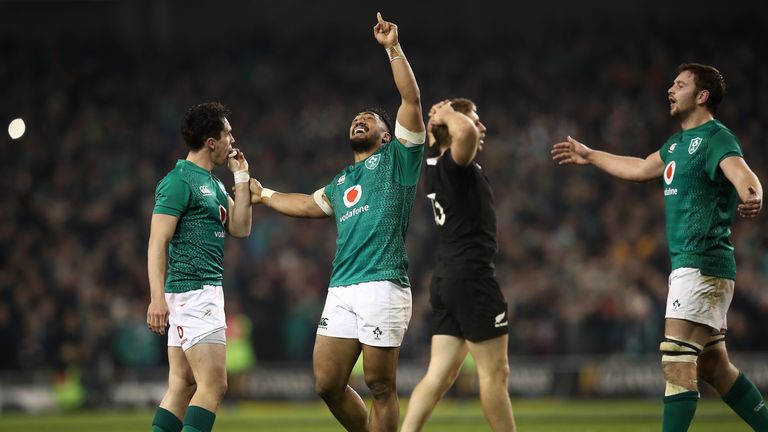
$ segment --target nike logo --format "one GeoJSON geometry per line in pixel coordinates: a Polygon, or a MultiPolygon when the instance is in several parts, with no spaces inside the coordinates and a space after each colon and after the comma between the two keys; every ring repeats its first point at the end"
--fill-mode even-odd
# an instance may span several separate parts
{"type": "Polygon", "coordinates": [[[507,311],[505,311],[495,317],[495,327],[501,327],[509,325],[507,324],[509,323],[505,320],[506,312],[507,311]]]}

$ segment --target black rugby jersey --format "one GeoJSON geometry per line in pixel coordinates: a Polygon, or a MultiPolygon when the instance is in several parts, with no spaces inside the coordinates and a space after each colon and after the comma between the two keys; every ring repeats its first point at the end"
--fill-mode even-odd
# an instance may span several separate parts
{"type": "Polygon", "coordinates": [[[498,250],[496,238],[496,221],[493,192],[489,182],[480,165],[474,161],[465,167],[458,165],[454,162],[449,149],[441,156],[426,159],[424,190],[431,203],[435,220],[441,240],[438,250],[438,262],[433,275],[439,277],[468,278],[481,278],[495,276],[495,257],[498,250]]]}

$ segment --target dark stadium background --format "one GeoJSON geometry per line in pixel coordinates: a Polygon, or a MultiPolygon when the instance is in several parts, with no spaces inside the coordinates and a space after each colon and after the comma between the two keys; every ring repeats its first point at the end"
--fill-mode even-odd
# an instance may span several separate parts
{"type": "MultiPolygon", "coordinates": [[[[0,126],[22,116],[28,129],[19,140],[0,140],[0,410],[87,407],[151,406],[162,395],[167,368],[163,339],[146,331],[146,247],[155,183],[187,152],[177,133],[181,114],[191,104],[214,99],[229,105],[237,145],[246,153],[252,175],[276,190],[312,192],[352,160],[345,135],[350,120],[363,106],[382,105],[393,113],[399,103],[385,54],[372,36],[376,10],[400,26],[400,40],[421,88],[424,109],[446,96],[474,98],[489,134],[480,161],[495,187],[500,247],[498,276],[510,305],[511,392],[515,396],[659,396],[663,387],[657,351],[662,329],[669,262],[665,242],[661,185],[621,183],[591,168],[558,168],[549,158],[549,147],[569,134],[603,150],[645,157],[679,127],[668,115],[666,92],[677,65],[688,60],[714,64],[725,74],[729,90],[718,116],[742,141],[746,160],[765,184],[767,180],[768,64],[764,40],[768,8],[758,2],[565,2],[346,2],[155,1],[0,1],[0,126]]],[[[333,222],[293,220],[256,207],[251,238],[226,242],[225,287],[232,342],[230,398],[312,400],[311,349],[335,247],[333,222]]],[[[733,237],[740,271],[729,319],[728,343],[735,360],[764,391],[768,391],[768,233],[764,215],[752,222],[736,221],[733,237]]],[[[427,199],[417,196],[408,236],[415,310],[402,351],[399,390],[406,396],[422,374],[429,355],[428,286],[436,238],[427,199]]],[[[470,374],[451,395],[472,395],[477,390],[470,374]]],[[[228,186],[232,178],[222,169],[220,175],[228,186]]]]}

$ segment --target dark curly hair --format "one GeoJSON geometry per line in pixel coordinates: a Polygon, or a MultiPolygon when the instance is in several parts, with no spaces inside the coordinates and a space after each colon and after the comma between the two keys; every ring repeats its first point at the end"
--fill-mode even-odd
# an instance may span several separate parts
{"type": "Polygon", "coordinates": [[[203,147],[205,140],[211,137],[215,139],[219,139],[224,128],[224,124],[223,119],[231,114],[230,110],[222,104],[218,102],[209,102],[192,106],[186,112],[182,120],[180,129],[183,138],[186,144],[191,151],[198,151],[203,147]]]}
{"type": "Polygon", "coordinates": [[[392,136],[394,135],[394,130],[392,126],[392,120],[384,109],[380,107],[369,107],[362,110],[361,112],[368,112],[372,113],[376,115],[383,121],[387,128],[387,132],[392,136]]]}

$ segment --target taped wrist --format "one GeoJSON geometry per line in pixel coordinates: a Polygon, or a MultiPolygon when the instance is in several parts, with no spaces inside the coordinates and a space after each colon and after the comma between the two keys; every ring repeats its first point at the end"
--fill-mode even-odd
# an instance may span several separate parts
{"type": "Polygon", "coordinates": [[[260,196],[262,198],[270,198],[275,192],[274,190],[267,188],[262,188],[262,190],[260,196]]]}
{"type": "Polygon", "coordinates": [[[233,173],[234,175],[234,180],[235,184],[244,183],[245,183],[249,182],[250,178],[250,174],[249,174],[248,170],[241,170],[233,173]]]}
{"type": "Polygon", "coordinates": [[[401,59],[405,60],[406,59],[402,49],[399,43],[398,43],[393,46],[385,49],[388,55],[390,62],[393,62],[394,60],[401,59]]]}

